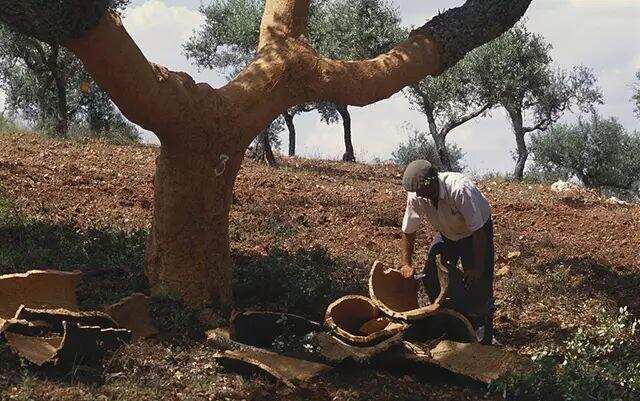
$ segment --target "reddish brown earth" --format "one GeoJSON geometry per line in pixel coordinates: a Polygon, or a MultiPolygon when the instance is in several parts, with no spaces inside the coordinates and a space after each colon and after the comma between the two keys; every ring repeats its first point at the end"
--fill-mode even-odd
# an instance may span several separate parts
{"type": "MultiPolygon", "coordinates": [[[[544,185],[482,180],[478,185],[493,205],[497,253],[496,271],[497,327],[501,341],[524,352],[565,337],[575,326],[590,321],[594,309],[602,307],[613,309],[627,304],[636,314],[640,309],[637,287],[640,283],[640,206],[613,206],[593,192],[585,191],[571,195],[558,195],[544,185]]],[[[399,262],[400,227],[406,197],[400,185],[401,172],[396,166],[352,164],[284,157],[276,170],[246,159],[237,180],[232,213],[232,251],[238,257],[262,258],[276,246],[289,253],[321,248],[332,258],[344,260],[355,270],[342,280],[360,280],[366,277],[368,267],[377,259],[394,266],[399,262]],[[287,235],[277,234],[273,224],[287,235]]],[[[74,143],[51,140],[28,134],[0,136],[0,180],[4,197],[14,199],[27,216],[75,224],[79,230],[94,227],[116,227],[128,230],[151,226],[154,161],[159,149],[145,146],[119,146],[97,141],[74,143]]],[[[346,391],[339,376],[320,391],[333,396],[346,391]]],[[[427,225],[420,236],[419,254],[423,255],[432,232],[427,225]]],[[[359,378],[362,384],[374,378],[359,378]]],[[[315,308],[320,312],[326,305],[315,308]]]]}

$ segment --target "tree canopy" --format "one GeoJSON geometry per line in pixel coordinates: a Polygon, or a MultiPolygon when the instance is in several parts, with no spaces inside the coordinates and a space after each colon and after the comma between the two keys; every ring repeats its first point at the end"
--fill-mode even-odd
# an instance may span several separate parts
{"type": "Polygon", "coordinates": [[[581,119],[575,124],[557,124],[553,126],[545,133],[536,133],[531,136],[530,149],[533,155],[534,164],[553,170],[568,171],[577,177],[586,187],[605,187],[629,190],[637,190],[640,180],[640,136],[636,133],[630,133],[614,118],[605,119],[594,113],[588,120],[581,119]]]}
{"type": "Polygon", "coordinates": [[[487,95],[494,97],[496,103],[501,105],[507,112],[512,124],[517,146],[518,157],[514,173],[517,180],[522,178],[528,154],[524,137],[526,133],[546,129],[555,122],[567,111],[575,109],[581,112],[592,112],[596,104],[602,103],[602,94],[597,86],[594,74],[587,67],[577,66],[568,71],[553,66],[550,54],[551,46],[543,37],[528,30],[524,24],[520,23],[497,39],[478,49],[480,56],[474,66],[474,73],[487,95]]]}
{"type": "Polygon", "coordinates": [[[455,158],[449,153],[446,138],[451,131],[474,118],[484,114],[495,105],[495,98],[488,87],[481,85],[477,79],[475,66],[486,53],[473,51],[456,65],[437,77],[426,77],[415,84],[409,86],[403,91],[413,108],[426,116],[429,132],[433,139],[440,164],[444,170],[457,170],[455,158]]]}
{"type": "MultiPolygon", "coordinates": [[[[95,135],[124,137],[130,140],[137,139],[137,130],[122,117],[105,92],[98,87],[80,61],[68,50],[56,44],[51,45],[14,31],[0,22],[0,87],[6,94],[6,109],[12,114],[36,126],[38,130],[61,136],[66,136],[71,125],[82,124],[95,135]]],[[[113,8],[120,10],[127,6],[128,1],[114,1],[113,8]]]]}

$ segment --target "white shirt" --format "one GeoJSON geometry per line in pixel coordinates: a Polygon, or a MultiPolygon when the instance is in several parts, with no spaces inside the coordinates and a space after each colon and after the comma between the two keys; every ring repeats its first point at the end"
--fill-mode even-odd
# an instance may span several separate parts
{"type": "Polygon", "coordinates": [[[432,227],[448,239],[455,241],[470,236],[475,231],[479,229],[487,222],[491,215],[491,208],[488,202],[472,181],[461,173],[446,172],[438,174],[439,190],[439,198],[437,208],[432,205],[430,199],[418,197],[415,192],[409,192],[407,196],[407,204],[402,227],[403,232],[408,234],[416,232],[422,219],[428,219],[432,227]]]}

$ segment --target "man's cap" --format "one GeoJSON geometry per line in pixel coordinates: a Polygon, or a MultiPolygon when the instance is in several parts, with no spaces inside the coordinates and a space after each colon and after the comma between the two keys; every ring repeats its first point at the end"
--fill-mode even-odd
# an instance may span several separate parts
{"type": "Polygon", "coordinates": [[[408,192],[415,192],[419,189],[425,187],[430,179],[437,176],[437,168],[428,161],[426,160],[415,160],[408,165],[405,169],[402,182],[404,189],[408,192]]]}

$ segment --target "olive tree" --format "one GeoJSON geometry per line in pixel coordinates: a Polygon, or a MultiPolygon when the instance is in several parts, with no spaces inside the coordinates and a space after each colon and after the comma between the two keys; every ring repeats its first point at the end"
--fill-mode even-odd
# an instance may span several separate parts
{"type": "Polygon", "coordinates": [[[462,6],[445,11],[411,32],[406,39],[374,58],[355,61],[332,59],[318,54],[307,39],[309,0],[266,0],[262,16],[256,57],[226,85],[216,89],[205,83],[197,83],[188,75],[148,61],[127,32],[117,13],[109,10],[108,0],[0,0],[0,20],[22,33],[49,43],[59,43],[74,53],[129,120],[155,133],[162,144],[156,162],[153,222],[147,246],[145,270],[153,293],[173,293],[194,306],[204,305],[216,298],[224,306],[232,301],[229,217],[234,183],[247,148],[257,135],[286,109],[304,103],[326,101],[337,104],[363,106],[386,98],[428,75],[438,75],[457,63],[469,51],[495,38],[512,27],[529,7],[531,0],[469,0],[462,6]]]}
{"type": "Polygon", "coordinates": [[[636,133],[630,133],[614,118],[605,119],[594,113],[588,120],[581,119],[575,124],[557,124],[551,127],[548,132],[534,134],[531,138],[530,149],[533,155],[534,164],[550,169],[569,172],[574,175],[587,187],[605,187],[626,190],[636,190],[640,180],[640,136],[636,133]]]}
{"type": "Polygon", "coordinates": [[[491,96],[495,96],[495,101],[505,109],[510,119],[517,146],[517,159],[513,176],[520,181],[523,177],[524,170],[528,156],[525,135],[530,132],[546,130],[549,126],[560,119],[565,112],[574,109],[584,112],[593,111],[594,105],[602,102],[602,95],[596,84],[596,78],[590,70],[581,66],[575,67],[568,72],[554,67],[550,54],[551,46],[542,36],[532,33],[522,24],[519,24],[499,38],[478,50],[481,55],[478,62],[474,64],[475,74],[481,84],[491,96]]]}
{"type": "MultiPolygon", "coordinates": [[[[455,171],[460,169],[455,156],[453,158],[446,141],[447,135],[456,128],[475,118],[488,112],[496,103],[490,87],[483,86],[477,82],[474,65],[485,53],[474,51],[453,67],[441,75],[436,77],[428,76],[416,83],[409,86],[403,91],[413,108],[423,113],[426,117],[429,133],[433,140],[434,149],[437,153],[438,163],[444,171],[455,171]]],[[[459,149],[455,148],[459,153],[459,149]]]]}
{"type": "MultiPolygon", "coordinates": [[[[66,136],[70,124],[75,120],[83,120],[89,128],[98,134],[115,129],[126,132],[133,137],[138,137],[135,129],[123,119],[108,97],[92,80],[90,75],[86,73],[81,62],[69,51],[57,43],[48,44],[31,37],[13,31],[0,22],[0,87],[6,95],[6,107],[12,114],[17,115],[29,122],[35,124],[40,130],[51,131],[58,136],[66,136]]],[[[110,4],[114,9],[121,10],[127,6],[129,0],[119,0],[110,4]]]]}

